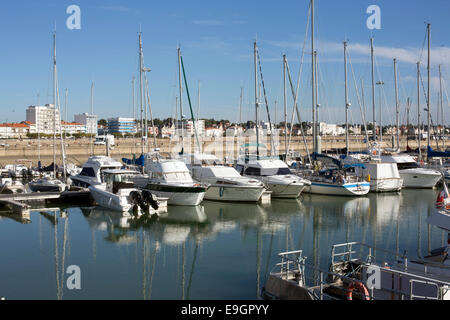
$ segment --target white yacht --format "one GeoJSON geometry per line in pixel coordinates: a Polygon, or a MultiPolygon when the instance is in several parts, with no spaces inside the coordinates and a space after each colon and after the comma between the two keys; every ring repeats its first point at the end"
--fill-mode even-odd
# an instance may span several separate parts
{"type": "Polygon", "coordinates": [[[411,155],[405,154],[393,154],[395,155],[381,156],[382,163],[396,163],[400,175],[403,180],[403,187],[408,188],[434,188],[439,181],[442,177],[441,172],[433,169],[423,168],[419,165],[411,155]]]}
{"type": "Polygon", "coordinates": [[[131,179],[138,187],[150,190],[154,194],[158,197],[168,198],[167,204],[171,205],[189,205],[194,206],[201,203],[209,186],[193,180],[188,169],[183,161],[172,159],[162,159],[157,155],[150,154],[145,154],[145,168],[147,175],[137,175],[131,179]]]}
{"type": "Polygon", "coordinates": [[[190,169],[193,179],[209,185],[204,198],[208,200],[233,201],[240,202],[258,202],[265,190],[264,184],[257,179],[241,176],[235,168],[228,166],[224,166],[220,160],[216,156],[208,154],[193,154],[184,156],[185,162],[190,169]]]}
{"type": "Polygon", "coordinates": [[[128,180],[129,177],[140,173],[131,170],[115,169],[103,170],[104,180],[105,182],[98,184],[93,184],[88,187],[94,200],[101,206],[112,210],[124,212],[128,211],[139,212],[139,211],[144,212],[155,213],[159,208],[161,204],[157,197],[153,195],[150,191],[146,190],[141,191],[134,187],[134,183],[128,180]]]}
{"type": "Polygon", "coordinates": [[[91,156],[84,164],[80,173],[76,175],[70,177],[74,186],[87,187],[91,185],[99,184],[103,182],[102,174],[104,170],[113,169],[118,169],[122,168],[122,164],[118,161],[109,157],[105,156],[91,156]]]}
{"type": "Polygon", "coordinates": [[[265,185],[268,190],[272,192],[271,197],[276,198],[298,198],[306,186],[310,185],[310,181],[307,180],[293,174],[290,170],[286,163],[278,159],[268,158],[253,160],[249,160],[245,159],[239,159],[235,169],[242,175],[259,180],[265,185]]]}
{"type": "Polygon", "coordinates": [[[355,172],[356,174],[365,176],[370,185],[370,192],[396,192],[401,191],[403,184],[403,179],[400,174],[396,164],[392,162],[381,162],[381,160],[378,156],[365,153],[353,153],[348,156],[342,154],[341,159],[344,164],[355,164],[359,163],[364,165],[365,167],[355,168],[355,172]]]}

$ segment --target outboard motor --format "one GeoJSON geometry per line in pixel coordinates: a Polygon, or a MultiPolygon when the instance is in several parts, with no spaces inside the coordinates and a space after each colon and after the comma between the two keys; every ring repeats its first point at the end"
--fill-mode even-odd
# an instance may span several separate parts
{"type": "Polygon", "coordinates": [[[154,209],[156,210],[159,208],[159,204],[156,196],[153,195],[149,190],[145,189],[143,190],[142,191],[142,196],[145,202],[149,205],[154,209]]]}
{"type": "Polygon", "coordinates": [[[139,206],[141,209],[142,210],[145,212],[148,210],[148,206],[145,201],[140,192],[138,191],[132,191],[129,196],[132,203],[139,206]]]}

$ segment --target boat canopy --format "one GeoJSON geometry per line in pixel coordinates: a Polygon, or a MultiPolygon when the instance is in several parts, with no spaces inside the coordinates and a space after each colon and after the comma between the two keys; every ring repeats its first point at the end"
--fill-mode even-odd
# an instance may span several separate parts
{"type": "Polygon", "coordinates": [[[442,152],[434,151],[429,145],[427,148],[427,154],[428,158],[435,157],[450,157],[450,152],[448,151],[442,152]]]}
{"type": "Polygon", "coordinates": [[[122,157],[122,162],[127,165],[133,165],[144,166],[145,162],[145,159],[144,154],[140,154],[142,155],[138,158],[137,157],[136,159],[134,154],[133,159],[123,158],[122,157]]]}

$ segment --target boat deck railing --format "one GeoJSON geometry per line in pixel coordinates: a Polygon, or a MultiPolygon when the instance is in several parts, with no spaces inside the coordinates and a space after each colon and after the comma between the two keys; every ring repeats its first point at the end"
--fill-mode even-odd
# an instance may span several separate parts
{"type": "Polygon", "coordinates": [[[279,270],[278,274],[283,280],[292,281],[309,291],[316,300],[335,300],[344,299],[352,290],[348,289],[351,284],[366,288],[365,292],[358,291],[358,296],[364,300],[383,300],[387,299],[408,300],[422,299],[433,300],[441,300],[450,290],[450,282],[445,281],[438,278],[424,275],[408,268],[407,257],[404,262],[405,270],[391,268],[384,264],[376,264],[375,259],[375,251],[381,251],[387,254],[397,254],[383,249],[376,249],[366,244],[355,242],[349,242],[332,246],[332,256],[330,270],[324,270],[316,266],[306,263],[307,257],[303,256],[303,251],[299,250],[284,252],[278,254],[282,261],[274,266],[274,272],[279,270]],[[405,286],[399,288],[386,286],[376,287],[362,276],[363,267],[367,277],[371,276],[368,272],[369,268],[377,269],[385,278],[394,279],[405,286]],[[358,262],[359,266],[350,273],[340,273],[334,268],[343,262],[358,262]],[[357,258],[361,248],[367,249],[366,261],[357,258]]]}

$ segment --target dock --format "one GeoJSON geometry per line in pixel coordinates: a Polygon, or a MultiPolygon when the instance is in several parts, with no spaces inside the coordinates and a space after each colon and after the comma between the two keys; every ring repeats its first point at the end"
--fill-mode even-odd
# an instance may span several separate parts
{"type": "Polygon", "coordinates": [[[84,202],[91,202],[90,193],[88,190],[79,190],[75,191],[51,192],[16,193],[12,194],[0,194],[0,204],[6,205],[12,209],[13,213],[22,214],[30,209],[33,204],[46,204],[50,202],[60,202],[64,201],[65,203],[73,201],[77,203],[84,202]]]}

